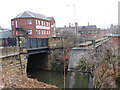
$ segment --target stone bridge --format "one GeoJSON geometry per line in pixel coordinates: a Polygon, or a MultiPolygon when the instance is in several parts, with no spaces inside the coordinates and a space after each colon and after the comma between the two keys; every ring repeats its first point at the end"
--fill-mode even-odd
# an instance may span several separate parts
{"type": "Polygon", "coordinates": [[[26,75],[26,72],[30,69],[39,69],[50,70],[54,70],[58,69],[58,71],[61,70],[63,70],[64,62],[63,64],[64,60],[65,60],[69,61],[69,57],[70,58],[69,67],[70,68],[74,67],[78,61],[81,55],[87,55],[87,50],[90,50],[90,48],[96,52],[97,52],[101,49],[98,48],[109,39],[108,38],[98,39],[100,40],[93,41],[93,44],[91,41],[84,43],[76,45],[78,46],[74,48],[73,49],[74,45],[73,41],[68,38],[69,39],[59,38],[54,38],[44,39],[49,43],[44,43],[42,46],[41,44],[45,40],[41,39],[35,39],[37,41],[32,41],[33,39],[26,39],[22,36],[18,36],[17,39],[17,45],[12,47],[10,47],[0,48],[0,63],[2,67],[0,68],[4,68],[8,69],[13,72],[18,74],[22,74],[26,75]],[[94,48],[95,47],[97,48],[94,48]]]}
{"type": "MultiPolygon", "coordinates": [[[[45,40],[41,39],[36,39],[33,41],[34,39],[25,39],[24,36],[19,36],[15,39],[17,40],[17,45],[12,47],[8,47],[0,48],[0,63],[2,67],[0,68],[4,68],[8,69],[14,73],[21,74],[27,75],[26,74],[27,70],[30,69],[40,69],[49,70],[53,69],[52,67],[57,64],[60,66],[62,66],[59,63],[63,62],[62,59],[64,57],[65,53],[64,49],[67,45],[67,53],[69,56],[69,51],[71,47],[72,49],[74,44],[72,41],[70,41],[66,44],[66,41],[69,41],[63,38],[54,38],[44,39],[48,42],[46,44],[45,41],[43,45],[40,44],[45,40]],[[35,44],[36,43],[38,44],[35,44]]],[[[65,59],[69,59],[69,57],[68,58],[65,59]]]]}

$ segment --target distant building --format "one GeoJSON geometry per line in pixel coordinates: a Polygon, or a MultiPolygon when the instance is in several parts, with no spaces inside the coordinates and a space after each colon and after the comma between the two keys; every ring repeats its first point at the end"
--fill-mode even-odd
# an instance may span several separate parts
{"type": "Polygon", "coordinates": [[[90,25],[86,26],[82,26],[78,27],[78,34],[80,34],[80,35],[84,40],[85,41],[91,40],[95,40],[99,38],[100,29],[95,26],[97,25],[90,25]]]}
{"type": "Polygon", "coordinates": [[[56,37],[62,37],[62,32],[65,30],[71,31],[75,31],[75,27],[70,27],[72,26],[66,27],[67,26],[63,27],[60,27],[56,28],[56,37]]]}
{"type": "Polygon", "coordinates": [[[10,30],[0,30],[0,38],[6,38],[10,37],[11,39],[12,35],[11,32],[13,31],[10,30]]]}
{"type": "Polygon", "coordinates": [[[12,35],[14,37],[16,37],[16,35],[25,35],[26,38],[42,38],[55,37],[55,21],[53,17],[47,17],[41,14],[35,13],[28,11],[26,11],[22,13],[17,16],[11,20],[12,32],[13,32],[12,35]]]}
{"type": "Polygon", "coordinates": [[[66,30],[77,31],[77,32],[83,40],[83,41],[94,40],[98,39],[99,37],[100,29],[95,26],[97,25],[90,25],[86,26],[77,26],[77,30],[75,30],[75,27],[71,26],[68,27],[64,26],[66,27],[56,28],[56,36],[62,36],[62,31],[66,30]]]}

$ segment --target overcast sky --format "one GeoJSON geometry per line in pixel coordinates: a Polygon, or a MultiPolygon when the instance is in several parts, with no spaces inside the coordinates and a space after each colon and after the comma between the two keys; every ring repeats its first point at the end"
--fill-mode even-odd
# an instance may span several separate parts
{"type": "Polygon", "coordinates": [[[117,24],[118,22],[118,1],[120,0],[1,0],[0,3],[0,26],[4,27],[2,28],[7,28],[11,29],[11,19],[13,18],[22,12],[26,11],[27,10],[33,12],[42,14],[48,17],[49,17],[53,16],[55,19],[57,28],[58,27],[63,27],[64,25],[68,26],[70,22],[71,23],[74,23],[74,21],[77,21],[79,26],[84,26],[88,24],[89,21],[91,25],[97,25],[97,27],[102,28],[106,28],[110,26],[110,24],[117,24]],[[75,5],[75,10],[74,7],[74,3],[75,5]],[[75,16],[74,14],[75,11],[75,16]]]}

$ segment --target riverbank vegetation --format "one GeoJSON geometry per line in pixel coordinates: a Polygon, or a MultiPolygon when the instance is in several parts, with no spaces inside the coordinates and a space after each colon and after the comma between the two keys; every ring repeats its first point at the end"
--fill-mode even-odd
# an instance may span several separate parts
{"type": "Polygon", "coordinates": [[[92,71],[93,73],[93,84],[95,88],[115,88],[119,86],[120,80],[120,63],[119,59],[120,57],[119,48],[116,46],[111,43],[113,42],[108,41],[110,42],[107,42],[104,46],[103,44],[102,50],[102,54],[101,52],[99,53],[98,53],[97,57],[92,56],[92,58],[90,57],[88,58],[87,56],[87,58],[83,56],[83,59],[82,57],[79,63],[79,67],[78,65],[79,70],[87,72],[92,71]]]}

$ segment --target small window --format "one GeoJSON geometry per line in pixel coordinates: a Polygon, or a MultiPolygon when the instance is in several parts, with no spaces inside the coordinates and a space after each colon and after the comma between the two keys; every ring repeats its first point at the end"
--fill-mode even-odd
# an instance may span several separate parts
{"type": "Polygon", "coordinates": [[[32,20],[28,20],[28,25],[31,25],[32,24],[32,20]]]}
{"type": "Polygon", "coordinates": [[[38,34],[38,30],[36,30],[36,34],[38,34]]]}
{"type": "Polygon", "coordinates": [[[36,21],[36,26],[37,24],[37,19],[36,21]]]}
{"type": "Polygon", "coordinates": [[[97,34],[97,31],[94,31],[95,34],[97,34]]]}
{"type": "Polygon", "coordinates": [[[45,20],[44,22],[44,27],[45,25],[45,20]]]}
{"type": "Polygon", "coordinates": [[[41,34],[40,31],[39,29],[39,34],[41,34]]]}
{"type": "Polygon", "coordinates": [[[47,27],[48,26],[48,22],[46,22],[47,27]]]}
{"type": "Polygon", "coordinates": [[[32,30],[30,30],[32,29],[28,30],[28,34],[32,34],[32,30]]]}
{"type": "Polygon", "coordinates": [[[12,21],[12,26],[14,26],[14,21],[12,21]]]}
{"type": "Polygon", "coordinates": [[[42,34],[44,34],[43,31],[42,29],[42,34]]]}
{"type": "Polygon", "coordinates": [[[48,36],[48,32],[47,30],[47,34],[48,36]]]}
{"type": "Polygon", "coordinates": [[[41,22],[43,26],[43,21],[41,21],[41,22]]]}
{"type": "Polygon", "coordinates": [[[49,33],[50,35],[50,30],[49,33]]]}
{"type": "Polygon", "coordinates": [[[44,34],[46,34],[46,30],[44,30],[44,34]]]}
{"type": "Polygon", "coordinates": [[[50,27],[50,23],[49,21],[49,25],[50,27]]]}
{"type": "Polygon", "coordinates": [[[38,22],[39,26],[40,24],[40,19],[38,22]]]}

